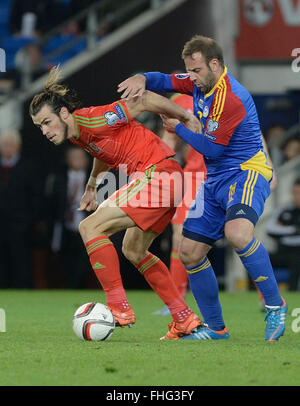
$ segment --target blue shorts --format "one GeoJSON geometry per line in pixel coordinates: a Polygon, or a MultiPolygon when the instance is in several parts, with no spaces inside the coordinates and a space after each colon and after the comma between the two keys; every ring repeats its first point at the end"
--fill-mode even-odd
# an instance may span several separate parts
{"type": "Polygon", "coordinates": [[[247,218],[255,225],[264,210],[264,204],[270,193],[270,182],[256,170],[249,170],[235,170],[226,174],[228,176],[218,176],[215,181],[210,179],[202,184],[188,213],[183,225],[183,235],[190,239],[206,243],[210,245],[224,236],[224,228],[226,221],[232,220],[236,218],[247,218]]]}

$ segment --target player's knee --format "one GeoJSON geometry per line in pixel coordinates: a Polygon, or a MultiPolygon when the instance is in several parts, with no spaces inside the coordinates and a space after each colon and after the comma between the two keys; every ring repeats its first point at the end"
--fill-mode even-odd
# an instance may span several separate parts
{"type": "Polygon", "coordinates": [[[91,222],[88,217],[79,223],[79,227],[78,227],[80,235],[84,242],[86,242],[90,240],[94,236],[92,223],[91,222]]]}
{"type": "Polygon", "coordinates": [[[87,230],[86,219],[82,220],[79,224],[78,229],[81,236],[84,241],[85,239],[85,237],[87,233],[87,230]]]}
{"type": "Polygon", "coordinates": [[[190,267],[195,266],[201,262],[205,257],[207,254],[210,248],[206,249],[203,245],[203,249],[194,250],[193,247],[189,247],[188,245],[181,245],[179,249],[179,258],[185,267],[190,267]]]}
{"type": "Polygon", "coordinates": [[[79,223],[79,227],[78,227],[80,235],[84,242],[86,242],[101,235],[106,235],[106,229],[105,224],[102,224],[99,220],[99,218],[97,222],[94,216],[90,215],[79,223]]]}
{"type": "Polygon", "coordinates": [[[145,257],[147,254],[145,251],[140,249],[136,243],[132,241],[128,242],[123,240],[122,251],[123,254],[129,262],[130,262],[135,266],[141,262],[145,257]]]}
{"type": "Polygon", "coordinates": [[[226,223],[225,228],[225,236],[228,241],[232,247],[236,250],[240,250],[247,246],[251,241],[253,238],[253,231],[252,227],[250,228],[246,228],[241,226],[237,221],[235,224],[233,220],[232,222],[230,222],[226,223]]]}

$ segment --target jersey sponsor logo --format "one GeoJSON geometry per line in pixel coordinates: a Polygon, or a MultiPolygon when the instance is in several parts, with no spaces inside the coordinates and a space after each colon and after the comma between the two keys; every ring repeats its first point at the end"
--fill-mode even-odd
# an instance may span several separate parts
{"type": "Polygon", "coordinates": [[[204,100],[203,99],[199,99],[198,104],[199,108],[202,109],[203,109],[204,100]]]}
{"type": "MultiPolygon", "coordinates": [[[[230,185],[229,189],[228,202],[228,203],[232,201],[233,199],[233,197],[235,193],[237,182],[233,183],[235,184],[230,185]]],[[[235,214],[242,214],[238,212],[238,213],[235,214]]],[[[241,208],[240,212],[242,210],[241,208]]],[[[243,214],[245,214],[244,211],[243,214]]]]}
{"type": "Polygon", "coordinates": [[[89,147],[94,150],[94,151],[99,153],[100,151],[101,153],[101,150],[98,146],[91,142],[87,145],[91,146],[89,147]]]}
{"type": "Polygon", "coordinates": [[[113,111],[109,111],[105,113],[104,116],[106,120],[108,125],[111,126],[115,125],[119,120],[119,116],[114,112],[113,111]]]}
{"type": "Polygon", "coordinates": [[[117,114],[121,121],[122,122],[126,122],[127,120],[126,116],[120,105],[116,105],[114,108],[117,114]]]}
{"type": "Polygon", "coordinates": [[[209,109],[208,106],[205,106],[203,112],[203,117],[207,118],[205,117],[207,117],[209,113],[209,109]]]}
{"type": "Polygon", "coordinates": [[[189,78],[189,74],[175,74],[175,77],[178,79],[185,79],[189,78]]]}
{"type": "Polygon", "coordinates": [[[216,136],[213,135],[206,132],[204,133],[205,137],[206,137],[211,141],[215,142],[216,140],[216,136]]]}
{"type": "Polygon", "coordinates": [[[216,131],[219,127],[219,123],[218,122],[213,120],[210,118],[207,123],[207,128],[208,132],[212,132],[216,131]]]}

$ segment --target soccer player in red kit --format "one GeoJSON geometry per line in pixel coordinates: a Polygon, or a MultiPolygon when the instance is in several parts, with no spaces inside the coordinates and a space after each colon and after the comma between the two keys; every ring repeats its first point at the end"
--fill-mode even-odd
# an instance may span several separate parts
{"type": "Polygon", "coordinates": [[[133,119],[145,110],[174,116],[191,127],[197,128],[198,124],[188,112],[164,97],[148,92],[142,97],[127,101],[117,101],[109,105],[83,108],[74,92],[58,82],[60,72],[55,67],[50,73],[43,92],[35,95],[30,105],[30,114],[34,123],[53,144],[59,145],[67,139],[90,153],[95,158],[91,174],[81,201],[80,210],[96,211],[80,223],[79,230],[89,256],[90,262],[106,295],[107,304],[114,316],[117,325],[121,327],[135,323],[135,315],[128,301],[121,278],[118,255],[109,237],[115,233],[126,229],[122,250],[125,256],[140,272],[152,288],[168,307],[173,318],[166,335],[161,339],[177,339],[194,331],[202,322],[189,308],[179,293],[165,264],[148,250],[153,240],[162,232],[173,216],[183,194],[182,169],[172,157],[176,154],[170,148],[148,129],[133,119]],[[131,181],[116,192],[98,206],[97,197],[96,178],[111,168],[124,168],[126,164],[127,174],[131,176],[131,181]],[[172,182],[162,182],[167,177],[172,177],[172,182]]]}
{"type": "MultiPolygon", "coordinates": [[[[178,290],[182,297],[185,297],[186,292],[188,285],[188,276],[185,268],[182,262],[180,261],[178,252],[183,223],[189,208],[192,203],[201,184],[205,180],[206,170],[203,155],[187,144],[187,152],[185,157],[184,176],[185,191],[182,203],[178,206],[174,215],[171,221],[172,227],[172,247],[170,263],[170,269],[171,275],[178,290]]],[[[193,99],[190,95],[175,93],[170,98],[172,101],[191,113],[193,112],[193,99]]],[[[161,135],[161,139],[169,145],[172,149],[176,151],[178,144],[179,137],[174,133],[164,130],[161,135]]],[[[164,315],[169,314],[168,308],[166,307],[153,314],[159,314],[164,315]]]]}

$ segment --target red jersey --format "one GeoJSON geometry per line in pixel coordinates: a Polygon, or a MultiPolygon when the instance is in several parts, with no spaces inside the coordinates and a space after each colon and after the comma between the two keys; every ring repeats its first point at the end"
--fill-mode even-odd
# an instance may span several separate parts
{"type": "MultiPolygon", "coordinates": [[[[188,144],[188,152],[186,158],[186,164],[183,171],[188,171],[192,172],[194,171],[201,172],[206,172],[206,168],[202,154],[197,151],[188,144]]],[[[186,94],[176,94],[172,96],[171,100],[185,109],[191,113],[193,113],[193,97],[186,94]]]]}
{"type": "Polygon", "coordinates": [[[77,136],[69,140],[88,152],[94,157],[105,163],[110,167],[119,170],[121,165],[126,165],[126,173],[129,175],[137,171],[143,171],[148,168],[164,159],[175,155],[175,152],[165,144],[162,140],[146,127],[136,121],[131,119],[127,108],[124,101],[120,100],[108,105],[100,106],[79,109],[74,111],[73,115],[78,131],[77,136]]]}

